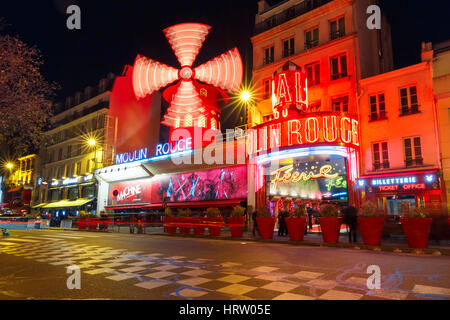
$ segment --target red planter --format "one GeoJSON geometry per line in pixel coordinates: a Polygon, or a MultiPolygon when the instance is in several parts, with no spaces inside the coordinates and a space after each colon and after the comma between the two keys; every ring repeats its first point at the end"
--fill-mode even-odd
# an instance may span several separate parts
{"type": "Polygon", "coordinates": [[[306,217],[301,217],[299,218],[285,218],[285,221],[288,229],[290,240],[295,241],[303,241],[306,223],[306,217]]]}
{"type": "Polygon", "coordinates": [[[175,224],[176,220],[175,219],[177,218],[171,217],[165,217],[165,222],[164,226],[165,228],[165,232],[172,234],[175,234],[177,231],[177,225],[175,224]]]}
{"type": "Polygon", "coordinates": [[[357,217],[358,223],[360,229],[364,244],[374,246],[379,246],[381,242],[381,236],[385,221],[385,217],[357,217]]]}
{"type": "Polygon", "coordinates": [[[242,237],[244,229],[244,226],[246,218],[245,216],[241,217],[229,217],[228,219],[228,223],[230,226],[231,237],[242,237]]]}
{"type": "Polygon", "coordinates": [[[178,218],[180,233],[183,234],[190,234],[192,226],[192,218],[188,217],[180,217],[178,218]]]}
{"type": "Polygon", "coordinates": [[[85,220],[85,218],[78,218],[77,221],[78,228],[79,230],[83,230],[87,228],[87,224],[85,220]]]}
{"type": "Polygon", "coordinates": [[[194,234],[197,235],[204,235],[205,231],[205,222],[203,217],[199,217],[197,218],[193,218],[193,224],[194,222],[193,228],[194,234]]]}
{"type": "Polygon", "coordinates": [[[400,221],[407,239],[408,245],[411,248],[428,248],[428,241],[432,222],[432,218],[400,218],[400,221]]]}
{"type": "Polygon", "coordinates": [[[342,223],[342,219],[341,217],[333,218],[323,217],[319,217],[318,219],[321,229],[322,233],[323,241],[327,243],[336,243],[339,241],[340,227],[342,223]]]}
{"type": "Polygon", "coordinates": [[[88,223],[88,229],[91,230],[97,230],[97,222],[95,218],[91,218],[93,219],[89,219],[87,223],[88,223]]]}
{"type": "Polygon", "coordinates": [[[204,218],[206,222],[208,227],[208,231],[211,236],[220,236],[223,223],[223,217],[206,217],[204,218]]]}
{"type": "Polygon", "coordinates": [[[274,228],[276,220],[277,219],[273,217],[267,218],[259,218],[257,217],[256,219],[259,232],[262,239],[273,239],[274,228]]]}

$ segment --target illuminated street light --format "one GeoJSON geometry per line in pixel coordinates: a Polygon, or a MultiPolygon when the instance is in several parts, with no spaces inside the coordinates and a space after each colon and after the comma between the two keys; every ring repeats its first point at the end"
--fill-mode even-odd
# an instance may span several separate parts
{"type": "Polygon", "coordinates": [[[243,91],[240,96],[240,97],[243,102],[247,102],[251,99],[251,95],[249,91],[243,91]]]}
{"type": "Polygon", "coordinates": [[[13,167],[13,164],[9,162],[6,164],[6,166],[10,171],[13,167]]]}
{"type": "Polygon", "coordinates": [[[96,140],[92,138],[90,138],[87,142],[89,146],[93,147],[94,146],[96,145],[96,140]]]}

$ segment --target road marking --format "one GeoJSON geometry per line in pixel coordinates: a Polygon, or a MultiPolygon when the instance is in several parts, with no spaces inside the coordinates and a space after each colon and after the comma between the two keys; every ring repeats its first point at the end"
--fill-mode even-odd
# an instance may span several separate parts
{"type": "Polygon", "coordinates": [[[8,241],[12,241],[25,242],[38,242],[40,241],[28,239],[14,238],[8,238],[8,241]]]}

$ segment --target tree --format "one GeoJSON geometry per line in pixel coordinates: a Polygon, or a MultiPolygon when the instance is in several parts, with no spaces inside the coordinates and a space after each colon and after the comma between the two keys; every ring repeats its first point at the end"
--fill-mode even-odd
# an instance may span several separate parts
{"type": "Polygon", "coordinates": [[[40,68],[43,63],[40,51],[35,47],[30,47],[19,39],[13,36],[0,34],[0,151],[3,157],[16,158],[27,154],[36,152],[43,139],[42,132],[47,125],[51,112],[52,100],[58,85],[46,81],[40,72],[40,68]]]}

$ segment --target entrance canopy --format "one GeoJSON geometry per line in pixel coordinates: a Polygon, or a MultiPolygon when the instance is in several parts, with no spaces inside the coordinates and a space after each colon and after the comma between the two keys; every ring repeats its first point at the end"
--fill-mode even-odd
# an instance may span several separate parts
{"type": "Polygon", "coordinates": [[[69,200],[65,200],[54,202],[47,204],[44,206],[41,207],[43,208],[55,208],[74,207],[79,207],[86,204],[87,203],[93,201],[93,199],[89,199],[82,198],[75,200],[71,201],[69,200]]]}

